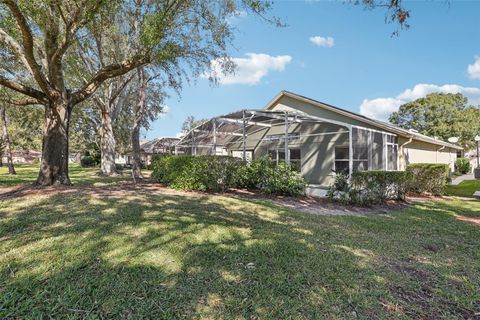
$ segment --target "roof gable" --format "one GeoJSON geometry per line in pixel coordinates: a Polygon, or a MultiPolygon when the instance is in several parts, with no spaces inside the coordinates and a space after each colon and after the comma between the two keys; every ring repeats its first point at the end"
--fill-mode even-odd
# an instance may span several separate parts
{"type": "Polygon", "coordinates": [[[461,150],[462,148],[456,145],[452,144],[408,130],[398,127],[392,124],[369,118],[359,114],[331,105],[287,91],[281,91],[276,97],[265,106],[266,111],[274,108],[282,102],[290,100],[291,101],[296,101],[297,103],[290,104],[287,106],[299,111],[307,113],[313,113],[324,112],[320,115],[324,117],[328,116],[332,117],[336,120],[342,121],[354,125],[364,126],[368,128],[380,129],[389,132],[408,138],[438,145],[444,146],[461,150]],[[324,111],[316,111],[305,106],[307,105],[324,111]]]}

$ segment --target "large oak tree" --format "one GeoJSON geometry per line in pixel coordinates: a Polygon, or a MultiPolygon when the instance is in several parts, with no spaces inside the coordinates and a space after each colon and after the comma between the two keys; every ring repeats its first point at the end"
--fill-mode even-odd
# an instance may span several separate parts
{"type": "Polygon", "coordinates": [[[144,65],[151,65],[161,69],[166,68],[173,70],[176,76],[183,77],[188,72],[196,77],[214,59],[224,58],[222,66],[225,71],[231,71],[233,66],[226,53],[227,45],[233,37],[232,27],[227,18],[242,9],[261,14],[268,9],[269,3],[262,0],[233,1],[229,0],[214,1],[192,0],[126,0],[122,1],[90,0],[0,0],[0,41],[3,45],[2,49],[8,52],[7,56],[20,64],[21,68],[9,69],[9,60],[0,64],[0,85],[23,94],[25,98],[14,102],[18,105],[41,104],[45,106],[45,133],[43,138],[42,161],[37,183],[43,185],[58,184],[70,184],[68,173],[68,153],[70,117],[75,106],[91,96],[106,80],[123,75],[131,70],[144,65]],[[95,47],[95,30],[98,20],[113,17],[126,17],[126,20],[112,19],[112,24],[117,23],[118,32],[128,34],[130,51],[126,58],[98,68],[91,78],[82,80],[68,78],[68,65],[65,58],[74,52],[76,46],[87,41],[91,48],[95,47]],[[23,79],[32,79],[29,83],[23,79]]]}

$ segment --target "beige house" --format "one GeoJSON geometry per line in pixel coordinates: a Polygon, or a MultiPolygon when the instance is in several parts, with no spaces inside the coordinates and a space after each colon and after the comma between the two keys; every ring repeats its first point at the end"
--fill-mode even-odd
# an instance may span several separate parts
{"type": "Polygon", "coordinates": [[[453,171],[457,153],[461,147],[420,134],[412,130],[407,130],[302,96],[283,90],[261,110],[244,110],[216,117],[192,130],[177,145],[177,149],[188,154],[227,154],[247,159],[267,156],[276,161],[285,161],[295,166],[310,185],[311,189],[324,189],[332,183],[336,173],[341,171],[349,174],[359,170],[404,170],[409,163],[446,163],[453,171]]]}
{"type": "MultiPolygon", "coordinates": [[[[173,154],[175,144],[181,139],[174,137],[163,137],[148,141],[140,141],[140,155],[141,161],[146,165],[150,165],[153,155],[164,154],[173,154]]],[[[121,154],[117,153],[115,161],[116,164],[125,164],[130,165],[132,161],[131,153],[125,154],[121,154]]]]}
{"type": "MultiPolygon", "coordinates": [[[[25,150],[21,149],[19,150],[13,150],[12,155],[12,160],[14,164],[31,164],[35,162],[36,161],[40,162],[41,158],[41,152],[34,150],[25,150]]],[[[1,159],[3,163],[7,163],[7,158],[5,153],[3,153],[2,158],[3,159],[1,159]]]]}

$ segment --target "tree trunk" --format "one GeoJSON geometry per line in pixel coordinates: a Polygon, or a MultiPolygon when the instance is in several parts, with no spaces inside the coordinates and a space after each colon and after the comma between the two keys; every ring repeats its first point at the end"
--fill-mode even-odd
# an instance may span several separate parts
{"type": "Polygon", "coordinates": [[[117,174],[115,163],[115,158],[116,154],[115,152],[116,142],[114,137],[112,123],[112,119],[110,113],[108,112],[101,111],[102,120],[101,133],[101,147],[100,145],[101,153],[101,168],[102,174],[108,176],[117,174]]]}
{"type": "Polygon", "coordinates": [[[71,185],[68,173],[68,154],[69,142],[68,138],[69,130],[69,124],[72,107],[66,100],[59,99],[50,103],[46,108],[46,126],[43,139],[41,168],[36,183],[43,186],[60,184],[67,185],[71,185]]]}
{"type": "Polygon", "coordinates": [[[132,168],[133,174],[135,178],[143,178],[141,171],[140,147],[140,129],[141,128],[137,127],[132,129],[132,168]]]}
{"type": "Polygon", "coordinates": [[[10,175],[15,175],[16,173],[13,163],[13,158],[11,148],[10,141],[7,128],[6,113],[5,106],[3,106],[1,112],[2,126],[3,136],[3,140],[5,144],[5,150],[7,158],[8,171],[10,175]]]}
{"type": "Polygon", "coordinates": [[[133,174],[135,178],[143,178],[141,171],[140,146],[140,132],[142,119],[146,101],[146,87],[147,83],[143,67],[138,68],[139,85],[137,106],[136,107],[133,126],[131,140],[132,138],[132,168],[133,174]]]}

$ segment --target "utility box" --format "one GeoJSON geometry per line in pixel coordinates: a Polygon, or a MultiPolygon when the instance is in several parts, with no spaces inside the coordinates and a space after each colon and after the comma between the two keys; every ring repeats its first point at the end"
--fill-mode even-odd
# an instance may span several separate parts
{"type": "Polygon", "coordinates": [[[480,179],[480,167],[478,167],[474,169],[474,175],[475,179],[480,179]]]}

